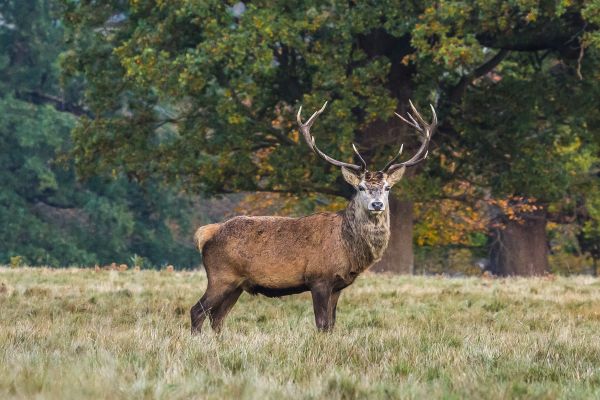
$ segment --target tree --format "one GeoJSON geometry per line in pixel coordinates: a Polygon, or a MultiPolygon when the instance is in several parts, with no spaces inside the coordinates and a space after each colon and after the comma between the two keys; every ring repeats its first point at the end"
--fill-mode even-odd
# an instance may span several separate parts
{"type": "Polygon", "coordinates": [[[0,176],[0,265],[10,261],[38,265],[91,265],[95,263],[127,262],[134,253],[142,255],[152,264],[171,263],[190,267],[196,259],[192,248],[176,242],[168,222],[177,222],[184,228],[183,221],[189,218],[183,199],[151,182],[145,187],[128,182],[121,177],[106,179],[95,177],[86,182],[78,182],[72,162],[67,158],[72,146],[70,135],[77,117],[89,112],[80,104],[79,81],[65,87],[60,85],[58,63],[59,54],[64,50],[63,34],[55,2],[38,0],[3,1],[0,5],[0,80],[0,161],[3,167],[0,176]]]}
{"type": "MultiPolygon", "coordinates": [[[[492,211],[495,215],[492,231],[491,259],[494,272],[505,275],[537,275],[548,271],[546,227],[547,220],[562,221],[571,201],[589,192],[589,186],[598,183],[592,167],[598,163],[598,115],[596,107],[600,93],[598,84],[597,5],[593,2],[584,2],[569,8],[553,4],[542,4],[531,7],[521,6],[519,19],[513,20],[507,12],[512,8],[507,4],[487,12],[496,17],[496,28],[510,27],[507,35],[496,35],[492,32],[476,33],[472,36],[480,43],[499,50],[490,62],[504,55],[504,59],[491,74],[474,81],[467,73],[452,89],[462,92],[459,105],[453,107],[446,120],[452,127],[448,132],[454,136],[441,151],[461,152],[460,167],[454,171],[455,177],[472,182],[482,189],[482,194],[503,201],[495,203],[492,211]]],[[[436,21],[450,18],[455,29],[470,25],[470,10],[454,15],[452,3],[441,3],[425,20],[423,37],[430,37],[436,33],[436,21]]],[[[455,54],[469,56],[468,35],[452,43],[455,54]]],[[[455,40],[457,35],[439,31],[440,42],[455,40]]],[[[435,51],[426,56],[434,63],[441,55],[435,51]]],[[[594,199],[588,195],[588,205],[594,199]]]]}
{"type": "MultiPolygon", "coordinates": [[[[475,140],[489,111],[522,94],[526,83],[534,81],[532,60],[547,54],[567,65],[558,75],[566,76],[580,66],[592,76],[596,47],[590,44],[597,29],[596,4],[584,2],[541,4],[525,1],[503,2],[476,1],[466,4],[447,1],[410,2],[406,1],[298,3],[272,1],[226,4],[222,2],[182,0],[166,2],[145,1],[88,3],[65,1],[64,19],[70,30],[71,49],[63,63],[68,74],[84,78],[87,86],[86,102],[93,117],[82,117],[74,133],[76,165],[83,175],[116,169],[139,180],[155,175],[183,185],[188,191],[212,194],[244,190],[295,193],[301,196],[314,192],[337,196],[349,196],[337,170],[316,161],[300,143],[293,120],[300,103],[306,110],[317,109],[325,99],[332,101],[315,132],[320,147],[340,160],[350,158],[352,141],[357,143],[370,165],[380,168],[402,141],[411,146],[418,144],[392,115],[404,111],[409,97],[421,104],[436,103],[444,122],[437,137],[432,159],[396,193],[390,250],[378,269],[409,273],[412,267],[412,246],[404,246],[398,255],[398,243],[412,243],[412,203],[428,184],[482,176],[481,193],[490,188],[507,195],[517,191],[500,189],[504,183],[489,178],[494,172],[481,161],[482,173],[468,164],[489,145],[475,140]],[[516,66],[503,72],[529,77],[511,85],[487,83],[489,74],[506,63],[516,66]],[[586,45],[588,54],[583,65],[579,56],[586,45]],[[480,118],[466,122],[460,122],[465,114],[480,118]],[[449,170],[448,163],[461,165],[449,170]],[[485,92],[495,92],[488,100],[485,92]]],[[[524,131],[495,128],[485,132],[514,144],[524,131]]],[[[516,118],[524,111],[515,107],[501,114],[506,121],[516,118]]],[[[502,153],[491,153],[494,167],[502,153]]],[[[552,112],[557,108],[542,108],[538,114],[552,112]]],[[[544,174],[542,182],[553,178],[544,174]]]]}

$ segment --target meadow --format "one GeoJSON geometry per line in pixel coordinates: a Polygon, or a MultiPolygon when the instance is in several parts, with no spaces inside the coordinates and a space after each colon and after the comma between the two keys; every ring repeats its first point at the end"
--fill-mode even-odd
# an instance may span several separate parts
{"type": "Polygon", "coordinates": [[[189,335],[189,309],[203,292],[207,281],[202,271],[95,271],[91,269],[0,268],[0,398],[80,399],[181,398],[220,399],[270,399],[293,398],[318,399],[390,398],[499,399],[509,398],[564,399],[600,398],[600,279],[588,277],[563,277],[498,279],[376,275],[368,273],[343,292],[339,303],[337,324],[334,333],[316,333],[309,294],[274,299],[243,294],[226,321],[223,332],[216,336],[207,325],[200,336],[189,335]]]}

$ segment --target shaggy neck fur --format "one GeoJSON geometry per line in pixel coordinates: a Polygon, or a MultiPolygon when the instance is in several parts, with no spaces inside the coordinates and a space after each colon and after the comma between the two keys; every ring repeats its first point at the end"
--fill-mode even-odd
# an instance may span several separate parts
{"type": "Polygon", "coordinates": [[[342,213],[343,219],[343,237],[353,265],[353,269],[357,272],[361,272],[376,262],[380,260],[388,244],[390,234],[389,211],[388,206],[382,213],[372,213],[366,210],[354,197],[347,207],[342,213]]]}

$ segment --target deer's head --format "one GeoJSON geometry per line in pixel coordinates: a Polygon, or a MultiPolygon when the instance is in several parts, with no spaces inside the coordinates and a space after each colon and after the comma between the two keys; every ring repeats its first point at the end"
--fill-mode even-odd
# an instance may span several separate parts
{"type": "Polygon", "coordinates": [[[325,109],[327,102],[309,118],[306,123],[302,123],[301,116],[302,107],[298,110],[297,120],[304,138],[309,147],[319,156],[331,164],[340,167],[345,180],[357,190],[356,198],[369,213],[380,213],[386,210],[388,206],[388,197],[391,187],[401,179],[407,167],[413,166],[427,158],[428,153],[427,149],[431,136],[437,125],[437,118],[434,108],[430,105],[432,111],[433,119],[431,123],[427,123],[416,109],[413,104],[409,101],[412,112],[407,114],[408,120],[396,113],[398,117],[418,131],[421,135],[422,144],[416,154],[406,162],[395,163],[402,153],[403,145],[401,145],[398,154],[380,171],[368,171],[366,162],[353,144],[353,149],[360,161],[361,165],[342,162],[334,159],[324,153],[316,146],[314,137],[310,133],[310,129],[316,119],[325,109]]]}

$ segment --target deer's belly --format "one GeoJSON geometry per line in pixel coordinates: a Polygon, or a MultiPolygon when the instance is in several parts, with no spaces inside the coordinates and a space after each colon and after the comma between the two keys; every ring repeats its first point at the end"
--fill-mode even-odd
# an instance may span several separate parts
{"type": "Polygon", "coordinates": [[[254,294],[260,294],[264,295],[268,297],[278,297],[300,293],[310,290],[310,288],[306,285],[293,286],[287,287],[275,288],[258,285],[254,285],[250,283],[248,283],[243,286],[243,289],[249,293],[254,294]]]}
{"type": "Polygon", "coordinates": [[[242,266],[240,274],[244,279],[245,287],[262,287],[268,289],[285,289],[306,286],[305,264],[304,260],[299,259],[293,260],[274,260],[270,258],[255,257],[239,264],[242,266]]]}

